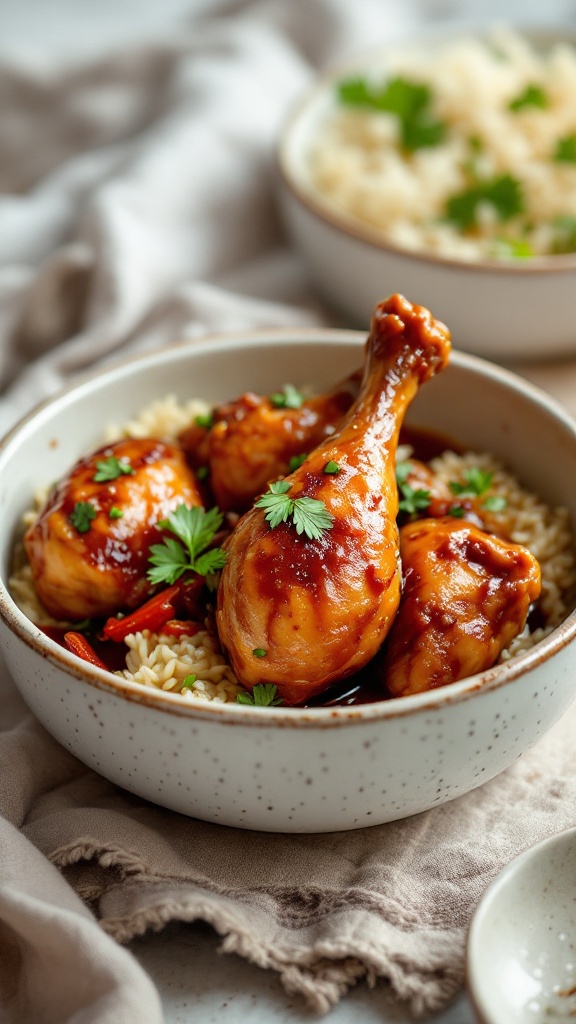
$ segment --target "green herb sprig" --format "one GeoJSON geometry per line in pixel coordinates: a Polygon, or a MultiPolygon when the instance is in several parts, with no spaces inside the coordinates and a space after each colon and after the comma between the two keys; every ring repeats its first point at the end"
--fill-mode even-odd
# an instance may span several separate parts
{"type": "Polygon", "coordinates": [[[285,384],[281,391],[272,394],[268,397],[271,403],[275,408],[299,409],[303,404],[305,400],[305,395],[300,392],[291,384],[285,384]]]}
{"type": "Polygon", "coordinates": [[[541,86],[534,83],[527,85],[519,95],[509,102],[508,107],[512,112],[518,112],[527,108],[534,108],[545,109],[548,105],[548,98],[545,92],[541,86]]]}
{"type": "Polygon", "coordinates": [[[283,703],[282,697],[276,697],[277,689],[277,685],[270,683],[256,684],[253,689],[252,693],[242,691],[236,696],[236,701],[241,704],[257,706],[276,706],[283,703]]]}
{"type": "Polygon", "coordinates": [[[554,161],[558,163],[565,163],[576,164],[576,133],[558,139],[558,141],[553,156],[554,161]]]}
{"type": "Polygon", "coordinates": [[[97,510],[91,502],[76,502],[69,516],[70,521],[75,528],[80,533],[85,533],[89,531],[91,526],[91,522],[97,517],[97,510]]]}
{"type": "MultiPolygon", "coordinates": [[[[472,467],[464,471],[463,475],[465,483],[461,483],[457,481],[450,481],[449,486],[452,493],[462,498],[477,498],[487,494],[492,485],[493,473],[485,471],[478,467],[472,467]]],[[[501,511],[505,508],[507,503],[505,498],[499,495],[488,495],[481,504],[481,508],[488,511],[497,512],[501,511]]],[[[454,506],[449,510],[451,515],[459,515],[461,506],[454,506]]]]}
{"type": "Polygon", "coordinates": [[[165,520],[158,521],[158,528],[172,532],[177,539],[169,537],[161,544],[153,545],[150,550],[150,567],[147,572],[148,579],[154,585],[164,583],[172,585],[186,572],[193,572],[201,576],[209,577],[224,567],[227,557],[226,553],[219,547],[208,548],[223,520],[223,516],[217,507],[207,510],[198,506],[189,507],[181,503],[165,520]]]}
{"type": "Polygon", "coordinates": [[[120,459],[116,457],[110,457],[104,460],[100,460],[96,462],[96,472],[93,478],[93,482],[103,482],[112,481],[123,475],[134,475],[135,471],[128,461],[120,459]]]}
{"type": "Polygon", "coordinates": [[[429,490],[420,488],[413,488],[407,481],[411,471],[411,463],[406,461],[397,463],[396,468],[396,479],[400,495],[399,506],[399,511],[403,512],[409,515],[414,515],[419,511],[425,511],[429,506],[431,502],[431,495],[429,490]]]}
{"type": "Polygon", "coordinates": [[[358,77],[340,82],[337,88],[338,99],[342,104],[367,108],[396,115],[399,121],[400,133],[402,147],[409,153],[419,149],[437,145],[444,140],[447,128],[445,123],[434,118],[431,111],[432,92],[428,86],[399,76],[391,79],[380,88],[374,86],[365,79],[358,77]]]}
{"type": "Polygon", "coordinates": [[[269,523],[272,530],[283,522],[287,523],[291,519],[298,535],[305,534],[310,540],[317,540],[321,538],[325,531],[332,529],[334,518],[322,500],[310,498],[306,496],[294,499],[287,494],[292,485],[287,481],[278,481],[269,485],[269,491],[255,502],[255,507],[265,509],[265,518],[269,523]]]}
{"type": "Polygon", "coordinates": [[[453,224],[462,231],[466,231],[477,226],[478,207],[485,202],[492,206],[502,223],[524,212],[524,198],[520,181],[509,174],[503,174],[490,179],[475,183],[472,187],[448,197],[445,207],[445,219],[453,224]]]}

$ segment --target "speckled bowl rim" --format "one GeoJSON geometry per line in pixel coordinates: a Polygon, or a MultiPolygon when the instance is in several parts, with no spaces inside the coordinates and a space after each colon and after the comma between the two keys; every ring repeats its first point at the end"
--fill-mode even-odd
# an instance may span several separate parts
{"type": "Polygon", "coordinates": [[[552,847],[576,842],[576,825],[555,833],[535,843],[518,855],[503,868],[487,887],[474,911],[467,930],[465,961],[465,988],[479,1024],[507,1024],[505,1016],[496,1018],[492,1016],[488,1017],[480,1007],[476,993],[490,983],[490,976],[477,968],[473,946],[477,943],[476,934],[490,906],[498,897],[499,893],[508,886],[512,878],[523,870],[524,866],[534,859],[543,855],[552,847]]]}
{"type": "MultiPolygon", "coordinates": [[[[292,151],[293,137],[301,119],[322,94],[333,88],[334,83],[352,71],[358,71],[359,65],[384,57],[388,48],[385,44],[377,48],[364,51],[321,74],[305,94],[297,101],[281,129],[276,151],[276,167],[280,180],[286,189],[315,219],[325,223],[335,230],[372,249],[427,265],[442,266],[469,274],[477,272],[526,277],[576,271],[576,253],[536,257],[523,261],[479,259],[471,261],[410,249],[386,240],[379,231],[332,206],[312,184],[304,186],[293,167],[292,151]]],[[[446,32],[430,30],[421,36],[394,42],[391,46],[405,45],[411,49],[430,38],[437,44],[487,34],[486,26],[461,25],[446,32]]],[[[529,39],[550,45],[555,41],[576,44],[576,30],[565,27],[523,26],[513,26],[515,31],[529,39]]]]}
{"type": "MultiPolygon", "coordinates": [[[[548,660],[576,638],[576,609],[547,637],[525,653],[481,673],[437,690],[400,698],[350,706],[334,706],[308,709],[273,707],[262,709],[247,705],[184,701],[180,696],[128,681],[89,664],[82,665],[76,657],[43,634],[18,608],[0,573],[0,617],[10,631],[32,650],[67,674],[101,691],[106,691],[129,701],[182,717],[259,726],[323,728],[401,718],[414,714],[436,712],[474,697],[478,692],[492,691],[507,685],[548,660]]],[[[367,332],[329,327],[288,327],[221,332],[174,343],[142,354],[131,356],[77,377],[71,384],[37,405],[0,440],[0,468],[21,435],[33,427],[34,421],[55,405],[92,385],[103,387],[117,374],[134,367],[145,366],[149,372],[166,360],[171,362],[200,346],[204,349],[246,344],[263,346],[288,341],[363,344],[367,332]]],[[[482,358],[452,350],[451,364],[476,372],[520,393],[561,423],[573,436],[576,446],[576,424],[556,401],[541,389],[512,372],[482,358]]],[[[10,523],[11,535],[15,524],[10,523]]]]}

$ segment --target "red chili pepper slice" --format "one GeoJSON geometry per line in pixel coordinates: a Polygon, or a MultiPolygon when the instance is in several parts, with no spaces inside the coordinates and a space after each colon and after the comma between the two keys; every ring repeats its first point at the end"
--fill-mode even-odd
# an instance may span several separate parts
{"type": "Polygon", "coordinates": [[[98,656],[92,647],[83,635],[74,631],[65,632],[63,639],[67,649],[85,661],[100,668],[107,670],[107,666],[104,663],[98,656]]]}
{"type": "Polygon", "coordinates": [[[182,588],[180,584],[175,584],[153,597],[134,612],[127,615],[120,619],[113,617],[108,619],[103,628],[103,635],[107,639],[119,642],[123,641],[129,634],[148,629],[155,632],[169,620],[175,618],[177,605],[182,593],[182,588]]]}

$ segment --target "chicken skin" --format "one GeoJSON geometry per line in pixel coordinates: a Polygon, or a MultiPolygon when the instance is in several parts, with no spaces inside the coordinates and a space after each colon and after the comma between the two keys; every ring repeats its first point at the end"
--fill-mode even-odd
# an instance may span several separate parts
{"type": "Polygon", "coordinates": [[[366,348],[366,363],[359,394],[337,431],[314,449],[302,465],[283,481],[290,500],[313,499],[332,517],[331,525],[313,539],[298,533],[290,519],[271,528],[261,507],[254,506],[241,520],[225,545],[229,556],[219,584],[216,618],[220,640],[241,683],[248,688],[263,682],[275,683],[285,704],[301,703],[362,667],[374,656],[387,634],[399,605],[401,576],[397,525],[398,497],[395,476],[395,456],[402,419],[419,386],[446,365],[450,349],[449,330],[423,309],[396,295],[376,307],[366,348]]]}
{"type": "Polygon", "coordinates": [[[162,542],[163,538],[156,525],[180,504],[199,505],[201,500],[194,476],[179,446],[152,439],[128,439],[102,448],[77,463],[70,472],[53,490],[34,524],[27,531],[24,540],[38,596],[49,613],[58,619],[73,620],[115,614],[119,609],[136,607],[152,592],[146,576],[148,554],[152,544],[162,542]]]}
{"type": "Polygon", "coordinates": [[[355,374],[329,392],[305,399],[298,408],[276,407],[270,399],[248,392],[233,402],[218,407],[213,413],[214,425],[210,428],[194,424],[180,434],[180,439],[194,466],[209,466],[211,491],[220,510],[243,512],[250,507],[255,497],[265,489],[269,482],[288,473],[291,459],[307,453],[335,431],[357,394],[360,374],[355,374]]]}
{"type": "Polygon", "coordinates": [[[530,606],[539,596],[541,583],[539,564],[527,549],[485,533],[473,523],[448,517],[440,519],[426,519],[410,522],[401,528],[400,538],[404,585],[400,606],[386,643],[379,668],[383,682],[391,695],[397,697],[429,690],[465,678],[492,666],[501,652],[524,627],[530,606]]]}

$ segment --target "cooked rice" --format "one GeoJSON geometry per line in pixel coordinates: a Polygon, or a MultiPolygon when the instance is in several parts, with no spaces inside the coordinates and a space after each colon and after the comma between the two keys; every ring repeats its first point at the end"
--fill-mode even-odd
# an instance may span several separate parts
{"type": "MultiPolygon", "coordinates": [[[[546,628],[517,636],[501,656],[501,660],[520,654],[542,639],[561,623],[572,608],[576,599],[576,565],[573,541],[566,508],[551,509],[527,490],[490,454],[470,452],[460,455],[448,450],[431,462],[432,469],[448,484],[451,480],[465,482],[466,470],[476,467],[493,474],[491,493],[505,497],[507,505],[503,512],[486,514],[488,530],[528,547],[539,561],[542,575],[541,606],[547,621],[546,628]]],[[[176,637],[144,630],[127,637],[126,668],[116,674],[129,681],[181,695],[182,699],[234,703],[242,689],[221,651],[216,637],[205,627],[192,636],[176,637]],[[184,687],[182,682],[191,675],[197,676],[193,685],[184,687]]],[[[147,407],[140,416],[116,431],[116,437],[140,437],[151,436],[173,438],[197,416],[210,410],[206,403],[190,402],[183,408],[172,395],[147,407]]],[[[54,625],[55,621],[43,609],[34,590],[31,570],[19,546],[10,586],[14,599],[26,616],[39,625],[54,625]]],[[[32,520],[42,500],[42,492],[38,491],[36,511],[25,513],[26,524],[32,520]]],[[[400,459],[408,458],[411,450],[404,446],[399,452],[400,459]]]]}
{"type": "Polygon", "coordinates": [[[372,227],[391,243],[410,250],[426,251],[464,260],[515,255],[505,241],[529,243],[532,256],[550,254],[558,242],[559,230],[554,219],[576,214],[576,164],[552,159],[559,140],[576,134],[574,99],[576,92],[576,51],[567,43],[559,43],[542,54],[515,33],[501,31],[488,40],[462,39],[443,48],[401,50],[386,56],[385,66],[367,68],[365,77],[379,89],[386,79],[399,75],[432,88],[433,116],[449,126],[442,142],[407,155],[399,144],[399,124],[395,114],[336,103],[316,134],[308,157],[312,184],[332,208],[372,227]],[[447,199],[472,187],[473,179],[469,167],[473,164],[477,178],[486,181],[508,173],[521,183],[526,211],[504,223],[491,203],[479,206],[477,230],[464,233],[444,219],[447,199]],[[549,104],[543,109],[532,105],[513,113],[508,105],[533,84],[542,88],[549,104]]]}

